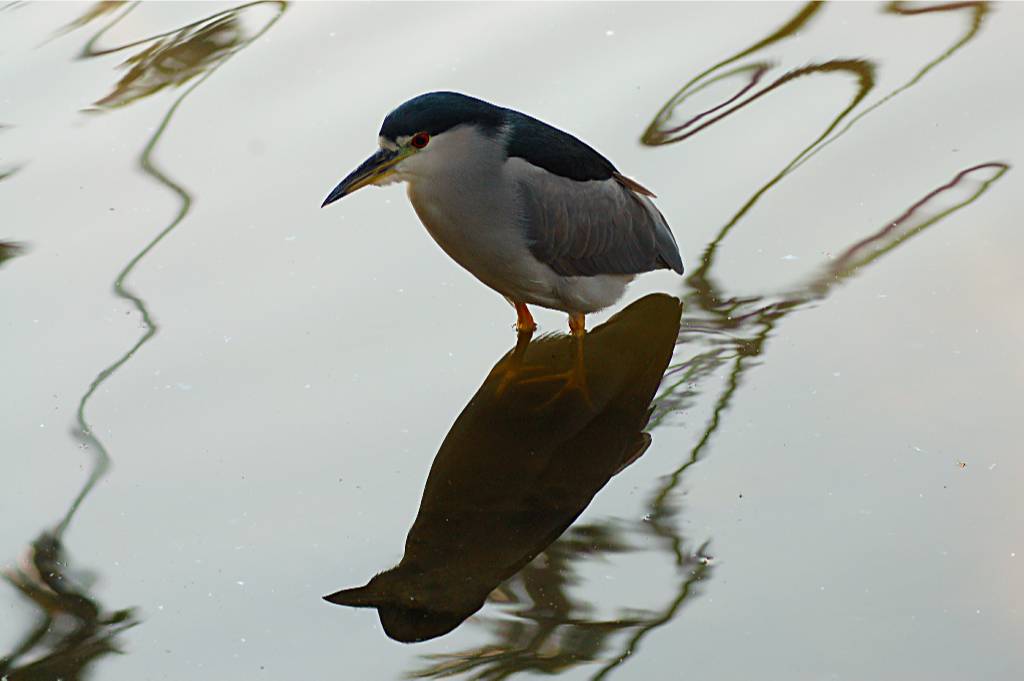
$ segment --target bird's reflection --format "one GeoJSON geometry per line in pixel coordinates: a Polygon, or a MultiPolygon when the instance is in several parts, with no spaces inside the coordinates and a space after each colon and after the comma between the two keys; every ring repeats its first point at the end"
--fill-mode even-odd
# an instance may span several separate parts
{"type": "Polygon", "coordinates": [[[647,636],[674,620],[713,570],[706,559],[707,541],[698,548],[682,529],[680,485],[687,470],[706,455],[750,369],[762,361],[770,340],[786,316],[822,303],[831,292],[877,260],[978,199],[1011,169],[1002,161],[981,162],[938,177],[945,181],[923,195],[907,197],[908,208],[876,230],[859,236],[804,283],[786,292],[757,291],[740,294],[720,278],[717,256],[726,241],[766,194],[793,175],[793,171],[849,132],[863,119],[912,87],[978,35],[989,10],[986,2],[951,2],[912,8],[894,1],[881,10],[895,16],[944,13],[965,18],[962,36],[922,65],[909,80],[871,102],[878,62],[865,59],[837,59],[800,66],[763,85],[777,58],[747,59],[759,52],[808,28],[825,5],[810,1],[775,31],[688,79],[655,116],[640,141],[655,148],[682,142],[737,112],[764,95],[788,91],[782,86],[810,76],[846,75],[854,87],[850,97],[821,130],[809,130],[809,143],[750,196],[709,242],[682,290],[687,316],[648,428],[652,430],[684,410],[688,425],[704,421],[688,450],[647,494],[645,523],[602,520],[588,527],[575,526],[543,553],[551,571],[525,569],[501,587],[526,605],[481,625],[486,628],[485,640],[464,649],[425,655],[423,666],[408,673],[409,678],[435,678],[459,675],[481,679],[503,679],[520,673],[555,674],[592,662],[601,662],[589,678],[603,680],[637,657],[647,636]],[[611,620],[586,617],[590,603],[571,596],[569,579],[594,552],[605,557],[637,550],[625,537],[640,536],[675,567],[676,583],[663,590],[663,601],[657,610],[620,610],[611,620]],[[710,86],[739,81],[739,86],[708,107],[691,107],[691,96],[710,86]]]}
{"type": "Polygon", "coordinates": [[[393,639],[412,643],[448,633],[480,608],[494,588],[523,568],[567,529],[611,477],[642,455],[652,440],[644,430],[650,415],[650,405],[670,359],[679,333],[681,306],[677,299],[661,293],[638,300],[585,337],[585,366],[588,394],[561,390],[555,382],[505,379],[511,365],[522,365],[548,375],[570,370],[576,355],[572,338],[552,335],[531,342],[526,338],[496,364],[448,433],[431,467],[417,516],[407,538],[405,553],[399,565],[374,577],[364,587],[342,590],[325,598],[341,605],[377,608],[385,632],[393,639]]]}

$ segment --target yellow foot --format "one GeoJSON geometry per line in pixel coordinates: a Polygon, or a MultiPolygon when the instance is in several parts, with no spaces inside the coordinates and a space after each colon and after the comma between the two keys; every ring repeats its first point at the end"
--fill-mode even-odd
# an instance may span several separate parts
{"type": "Polygon", "coordinates": [[[523,383],[530,379],[526,379],[525,376],[543,371],[543,367],[537,366],[528,366],[521,364],[514,364],[506,368],[495,391],[496,396],[501,397],[507,390],[510,386],[523,383]]]}
{"type": "Polygon", "coordinates": [[[556,393],[538,407],[538,409],[543,409],[558,401],[570,392],[578,392],[589,407],[594,408],[590,395],[586,379],[586,372],[582,366],[576,366],[569,370],[536,377],[521,379],[520,384],[532,384],[562,381],[563,385],[556,393]]]}
{"type": "Polygon", "coordinates": [[[575,347],[574,358],[571,370],[552,372],[550,366],[525,364],[525,354],[532,335],[532,328],[519,333],[516,346],[505,362],[501,370],[502,374],[494,394],[500,398],[512,384],[523,385],[560,381],[564,385],[548,399],[539,405],[537,409],[544,409],[562,398],[569,392],[579,392],[588,406],[594,408],[587,384],[584,357],[584,335],[582,314],[571,318],[571,330],[575,347]]]}
{"type": "Polygon", "coordinates": [[[533,329],[529,328],[524,330],[520,329],[517,322],[517,342],[516,346],[506,361],[503,370],[503,374],[495,391],[496,396],[500,397],[512,384],[518,382],[523,375],[538,372],[542,368],[524,365],[524,358],[526,350],[532,337],[533,329]]]}
{"type": "Polygon", "coordinates": [[[592,409],[594,408],[587,384],[584,354],[585,316],[581,313],[571,312],[569,316],[569,325],[575,348],[575,355],[572,369],[543,376],[522,380],[525,384],[558,381],[563,381],[563,386],[551,397],[537,408],[542,409],[554,403],[570,392],[579,392],[587,405],[592,409]]]}

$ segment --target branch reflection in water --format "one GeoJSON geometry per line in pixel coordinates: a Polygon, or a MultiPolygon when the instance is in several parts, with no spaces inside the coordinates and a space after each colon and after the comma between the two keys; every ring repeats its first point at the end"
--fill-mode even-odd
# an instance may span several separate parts
{"type": "Polygon", "coordinates": [[[36,619],[10,653],[0,658],[0,677],[6,681],[51,681],[55,679],[75,680],[84,678],[87,667],[103,656],[120,651],[117,644],[118,634],[140,622],[133,608],[107,611],[90,592],[91,580],[75,574],[71,568],[58,530],[44,532],[26,548],[16,568],[5,569],[1,576],[39,611],[36,619]]]}
{"type": "Polygon", "coordinates": [[[899,15],[944,12],[969,12],[969,23],[962,37],[919,69],[911,79],[854,115],[874,88],[876,65],[864,59],[837,59],[796,68],[756,91],[773,64],[769,59],[736,65],[739,60],[806,29],[823,5],[812,1],[766,38],[703,71],[685,84],[660,110],[642,137],[643,144],[658,146],[680,142],[793,80],[815,74],[847,73],[855,77],[855,90],[850,100],[795,157],[745,201],[708,244],[697,269],[686,279],[683,299],[686,312],[674,362],[668,372],[649,427],[654,430],[672,415],[686,410],[690,420],[701,393],[711,393],[709,417],[688,455],[649,493],[647,523],[609,522],[571,529],[543,555],[554,574],[538,577],[537,560],[495,592],[521,592],[537,605],[514,613],[519,619],[482,622],[492,632],[494,641],[469,650],[427,656],[428,666],[410,673],[410,677],[440,677],[463,673],[475,679],[503,679],[523,671],[549,673],[604,658],[606,662],[591,677],[600,680],[633,657],[645,635],[674,619],[700,580],[707,576],[706,545],[688,550],[680,529],[680,510],[676,492],[686,470],[700,459],[720,425],[748,369],[757,364],[779,322],[788,314],[820,302],[838,284],[933,225],[977,200],[1010,169],[998,160],[959,170],[952,179],[915,200],[902,214],[873,233],[851,244],[806,284],[781,295],[765,293],[741,296],[729,293],[713,276],[716,252],[737,225],[767,192],[862,119],[911,87],[977,35],[988,12],[987,3],[955,2],[909,10],[901,3],[891,3],[883,11],[899,15]],[[679,581],[660,611],[635,613],[609,622],[588,621],[580,616],[589,606],[568,596],[568,576],[593,554],[632,551],[626,538],[653,535],[675,568],[679,581]],[[735,77],[745,78],[740,88],[702,111],[680,116],[681,105],[692,95],[735,77]],[[612,657],[601,654],[616,633],[628,633],[612,657]],[[707,385],[724,373],[720,387],[707,385]]]}
{"type": "Polygon", "coordinates": [[[688,551],[680,531],[679,507],[673,496],[686,470],[700,459],[749,369],[757,363],[778,323],[790,313],[808,307],[825,298],[835,286],[915,236],[978,199],[1010,169],[1006,163],[990,162],[965,169],[909,206],[902,214],[865,238],[853,243],[804,285],[787,294],[731,298],[715,309],[700,307],[710,292],[694,289],[683,298],[686,311],[674,354],[689,356],[665,371],[663,392],[655,399],[656,413],[648,425],[653,431],[669,416],[691,408],[703,384],[724,369],[725,378],[705,427],[689,454],[653,491],[646,506],[651,510],[643,523],[608,522],[573,527],[544,553],[544,562],[534,561],[499,588],[492,600],[510,600],[508,594],[521,594],[520,600],[532,604],[513,612],[517,619],[488,623],[496,642],[461,652],[428,656],[431,665],[412,673],[411,677],[440,677],[466,672],[479,679],[502,679],[523,671],[552,673],[602,658],[614,634],[629,632],[621,650],[592,677],[599,680],[630,658],[648,633],[672,620],[686,601],[696,593],[695,586],[711,575],[706,544],[688,551]],[[636,550],[627,539],[653,535],[674,564],[680,581],[662,611],[627,615],[606,622],[586,619],[587,604],[570,598],[567,590],[580,563],[596,555],[608,555],[636,550]]]}
{"type": "Polygon", "coordinates": [[[140,154],[139,165],[145,174],[179,198],[179,208],[169,222],[136,253],[117,274],[113,283],[113,294],[131,303],[140,315],[145,331],[129,349],[98,374],[80,400],[77,412],[78,425],[77,436],[106,455],[105,446],[95,437],[86,417],[86,406],[98,387],[123,365],[157,333],[158,327],[144,300],[127,286],[127,279],[144,258],[185,219],[191,207],[193,197],[183,186],[171,178],[156,165],[154,156],[157,146],[182,102],[233,55],[259,38],[277,22],[286,7],[282,2],[254,2],[223,11],[178,29],[119,46],[99,49],[93,47],[103,35],[139,5],[131,4],[91,38],[83,51],[83,57],[104,55],[133,47],[146,46],[124,63],[133,65],[128,74],[120,80],[110,93],[96,102],[93,111],[112,106],[123,106],[155,93],[170,85],[180,85],[191,79],[197,79],[174,100],[140,154]],[[260,5],[275,10],[258,29],[245,29],[242,16],[260,5]]]}
{"type": "Polygon", "coordinates": [[[515,348],[499,360],[450,430],[431,466],[417,517],[407,537],[405,555],[397,566],[374,577],[363,587],[340,591],[325,598],[341,605],[376,608],[387,636],[403,642],[419,641],[446,634],[482,607],[489,594],[558,538],[614,475],[640,457],[652,441],[644,430],[651,412],[651,403],[670,358],[678,335],[681,311],[678,299],[656,293],[639,300],[585,336],[584,352],[589,401],[577,390],[559,394],[560,383],[508,377],[512,367],[526,367],[532,376],[556,375],[573,367],[576,348],[572,337],[551,335],[532,342],[524,334],[515,348]]]}
{"type": "MultiPolygon", "coordinates": [[[[89,112],[128,105],[174,85],[192,84],[174,99],[139,156],[140,169],[149,177],[179,197],[179,208],[171,220],[130,259],[113,280],[114,295],[130,302],[141,316],[146,331],[127,351],[99,373],[79,400],[72,437],[92,456],[91,473],[55,528],[46,530],[26,548],[18,567],[5,570],[2,577],[32,603],[40,615],[11,653],[0,658],[0,677],[6,680],[81,679],[86,667],[105,654],[118,651],[116,636],[139,621],[133,608],[106,612],[89,592],[91,580],[74,578],[62,539],[75,513],[109,468],[110,455],[86,419],[87,404],[98,388],[154,336],[158,328],[143,299],[126,286],[127,278],[157,244],[182,223],[193,201],[189,192],[155,165],[154,152],[182,101],[232,56],[252,43],[272,27],[286,7],[283,2],[254,2],[221,11],[187,26],[115,47],[98,49],[94,46],[105,33],[140,5],[136,3],[97,3],[55,35],[60,37],[114,12],[115,16],[88,40],[80,56],[87,58],[139,47],[143,48],[123,62],[131,69],[89,112]],[[251,9],[260,6],[273,10],[252,25],[246,18],[251,9]]],[[[0,243],[0,262],[21,252],[14,244],[0,243]]]]}
{"type": "Polygon", "coordinates": [[[24,245],[20,243],[7,241],[0,241],[0,266],[2,266],[5,262],[18,256],[23,255],[26,249],[24,245]]]}

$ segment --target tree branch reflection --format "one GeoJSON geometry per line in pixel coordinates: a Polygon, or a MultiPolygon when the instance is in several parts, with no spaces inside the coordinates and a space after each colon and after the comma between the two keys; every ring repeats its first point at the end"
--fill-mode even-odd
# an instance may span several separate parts
{"type": "MultiPolygon", "coordinates": [[[[667,543],[677,563],[682,555],[678,527],[678,510],[671,501],[685,471],[699,460],[721,424],[725,412],[743,381],[745,372],[757,363],[778,323],[787,316],[825,298],[835,286],[914,236],[977,200],[1010,169],[1003,162],[989,162],[963,170],[948,182],[929,192],[895,219],[872,234],[848,247],[818,275],[793,292],[779,296],[761,296],[734,300],[724,315],[720,309],[699,307],[707,292],[693,291],[684,298],[686,313],[678,347],[694,353],[691,358],[673,365],[666,374],[666,387],[656,400],[659,414],[652,419],[651,428],[656,428],[667,416],[689,407],[700,381],[730,364],[724,386],[716,399],[706,426],[685,461],[670,473],[652,494],[649,503],[652,525],[667,543]],[[940,210],[932,206],[955,191],[965,192],[967,196],[940,210]],[[988,176],[973,187],[967,185],[972,176],[988,172],[988,176]]],[[[671,620],[682,603],[684,589],[680,589],[675,600],[669,604],[663,617],[640,627],[623,648],[623,652],[594,678],[600,678],[634,654],[641,639],[651,630],[671,620]]]]}
{"type": "Polygon", "coordinates": [[[862,119],[918,83],[933,69],[952,56],[975,37],[980,30],[983,22],[989,11],[989,2],[954,2],[918,7],[906,7],[907,3],[894,1],[885,6],[884,12],[906,16],[943,12],[955,12],[961,10],[970,10],[971,16],[966,30],[962,36],[948,48],[926,64],[912,76],[909,80],[857,114],[842,128],[795,164],[799,166],[844,135],[862,119]]]}
{"type": "Polygon", "coordinates": [[[494,604],[528,602],[535,604],[499,619],[479,618],[493,642],[465,651],[425,657],[426,666],[409,674],[413,677],[464,676],[475,679],[503,679],[522,671],[555,673],[590,662],[604,661],[591,678],[604,679],[636,655],[645,636],[674,619],[711,573],[706,544],[690,549],[681,528],[678,490],[685,472],[705,455],[750,367],[759,363],[780,322],[793,312],[821,303],[836,287],[899,246],[979,199],[1009,170],[1009,165],[995,160],[956,171],[952,178],[912,202],[901,214],[872,233],[851,243],[801,286],[781,294],[732,295],[713,278],[716,251],[740,221],[770,189],[831,142],[850,131],[857,122],[915,84],[977,35],[988,10],[985,3],[960,2],[909,9],[899,2],[888,5],[886,12],[904,15],[961,10],[971,13],[967,29],[958,41],[920,68],[910,80],[859,112],[875,84],[875,67],[869,60],[833,60],[796,69],[757,90],[772,66],[769,59],[737,64],[741,59],[806,29],[822,6],[818,3],[805,4],[789,21],[765,38],[694,76],[662,107],[642,137],[644,144],[660,146],[682,141],[786,83],[813,73],[853,73],[857,83],[850,100],[812,141],[749,198],[707,244],[697,269],[685,280],[684,317],[673,363],[666,373],[649,429],[665,426],[672,416],[707,401],[710,414],[687,454],[648,494],[646,522],[606,521],[570,528],[562,538],[492,594],[494,604]],[[658,612],[625,613],[618,620],[597,622],[586,616],[591,606],[568,596],[580,564],[596,555],[608,558],[640,549],[630,539],[650,536],[675,568],[676,587],[658,612]],[[738,77],[740,86],[712,107],[680,117],[680,105],[694,94],[738,77]],[[544,603],[559,603],[558,608],[543,608],[544,603]],[[607,655],[616,640],[617,653],[607,655]]]}
{"type": "MultiPolygon", "coordinates": [[[[138,158],[141,171],[174,194],[180,205],[171,220],[133,256],[117,274],[113,284],[114,295],[129,302],[140,315],[146,331],[124,354],[98,373],[78,402],[72,435],[93,458],[89,476],[59,522],[28,545],[19,568],[4,571],[3,577],[39,610],[39,619],[10,654],[0,659],[0,675],[5,679],[82,679],[87,666],[103,655],[117,651],[116,636],[125,629],[139,622],[132,608],[106,613],[89,593],[89,585],[72,578],[62,539],[77,510],[109,468],[110,454],[87,420],[87,406],[95,391],[156,334],[158,328],[144,300],[127,286],[127,278],[146,256],[185,219],[192,204],[191,194],[159,168],[154,159],[157,146],[182,102],[231,57],[252,43],[273,26],[286,8],[283,2],[255,2],[225,10],[180,29],[101,51],[91,50],[96,40],[139,5],[130,4],[89,40],[83,56],[95,56],[150,44],[124,62],[133,66],[108,95],[97,101],[98,107],[125,106],[168,87],[193,82],[174,99],[138,158]],[[262,4],[274,11],[258,30],[246,29],[240,19],[243,13],[262,4]]],[[[92,7],[59,34],[65,34],[121,8],[101,3],[92,7]]],[[[13,249],[5,249],[0,255],[17,254],[13,249]]]]}
{"type": "Polygon", "coordinates": [[[8,241],[0,241],[0,266],[2,266],[5,262],[18,256],[23,255],[26,250],[25,246],[21,243],[8,241]]]}

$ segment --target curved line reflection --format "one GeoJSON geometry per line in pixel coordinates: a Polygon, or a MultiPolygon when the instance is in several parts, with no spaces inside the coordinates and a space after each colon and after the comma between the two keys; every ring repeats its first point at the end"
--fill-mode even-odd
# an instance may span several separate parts
{"type": "MultiPolygon", "coordinates": [[[[104,51],[103,55],[148,43],[148,47],[129,57],[124,63],[132,68],[95,107],[125,106],[168,87],[189,84],[172,102],[138,157],[142,172],[174,193],[181,201],[176,215],[129,260],[113,280],[114,295],[130,302],[141,317],[145,331],[128,350],[97,374],[79,400],[72,434],[82,450],[89,450],[92,460],[89,476],[56,525],[44,531],[24,549],[16,567],[2,569],[0,577],[32,604],[36,616],[12,651],[0,656],[0,677],[5,681],[84,678],[87,669],[106,655],[119,651],[119,634],[141,622],[135,608],[107,610],[92,591],[95,574],[74,566],[65,548],[64,535],[79,508],[108,470],[112,459],[86,419],[87,406],[99,386],[124,365],[159,329],[142,297],[127,287],[127,278],[145,257],[185,219],[193,199],[187,190],[159,169],[154,159],[154,151],[183,100],[237,52],[252,44],[272,27],[285,9],[284,2],[255,2],[224,10],[181,28],[104,51]],[[263,4],[277,11],[262,24],[247,28],[241,19],[243,9],[263,4]]],[[[55,38],[120,9],[121,5],[94,5],[55,38]]],[[[99,55],[91,49],[96,40],[139,5],[131,3],[88,41],[82,57],[99,55]]],[[[0,264],[25,250],[18,244],[0,241],[0,264]]]]}
{"type": "Polygon", "coordinates": [[[521,378],[517,372],[555,376],[572,368],[576,347],[569,336],[545,336],[533,342],[522,336],[516,347],[499,360],[455,422],[434,459],[401,562],[360,587],[339,591],[325,598],[334,604],[376,608],[387,636],[402,642],[422,641],[448,633],[482,607],[489,594],[561,536],[611,478],[642,455],[652,440],[644,430],[651,413],[651,404],[672,355],[680,328],[681,304],[675,297],[656,293],[637,301],[586,335],[584,342],[587,397],[577,391],[561,393],[557,382],[521,378]]]}

